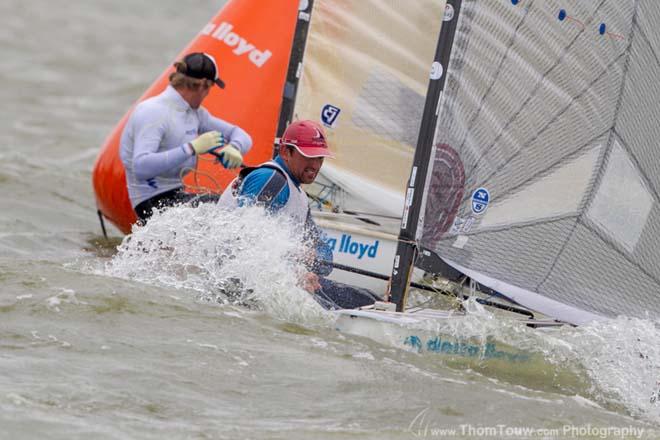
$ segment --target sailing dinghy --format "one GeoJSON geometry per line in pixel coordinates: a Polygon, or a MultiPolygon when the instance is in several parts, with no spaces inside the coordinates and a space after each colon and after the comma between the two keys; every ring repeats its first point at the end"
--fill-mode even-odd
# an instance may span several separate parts
{"type": "MultiPolygon", "coordinates": [[[[447,1],[447,12],[433,67],[423,120],[409,180],[397,250],[393,266],[391,297],[400,312],[405,310],[410,273],[414,265],[430,272],[449,273],[454,270],[512,301],[557,320],[578,325],[619,315],[656,319],[660,314],[660,259],[657,229],[660,224],[657,131],[655,122],[659,117],[660,32],[654,24],[660,16],[660,4],[648,1],[487,1],[447,1]]],[[[339,327],[350,328],[384,320],[391,322],[407,317],[418,324],[428,318],[421,309],[403,313],[379,311],[342,312],[339,327]]],[[[434,341],[419,342],[419,348],[432,350],[434,341]]]]}
{"type": "MultiPolygon", "coordinates": [[[[430,0],[416,1],[402,11],[396,1],[338,2],[314,0],[311,13],[302,66],[288,81],[296,86],[296,98],[286,119],[315,119],[324,124],[337,158],[325,162],[319,180],[307,190],[316,208],[315,219],[327,234],[334,251],[335,266],[346,270],[335,270],[331,276],[339,281],[370,288],[379,293],[385,293],[397,245],[406,190],[405,182],[412,166],[429,86],[429,69],[438,45],[443,19],[451,16],[444,1],[430,0]],[[355,277],[355,272],[368,275],[355,277]]],[[[485,343],[454,336],[452,328],[461,315],[455,312],[416,307],[403,313],[369,308],[358,311],[338,312],[338,328],[342,331],[368,337],[390,345],[403,346],[416,351],[430,351],[448,356],[493,361],[504,360],[510,363],[530,362],[531,354],[494,340],[485,343]]],[[[415,286],[438,292],[439,288],[416,283],[415,286]]],[[[535,325],[557,325],[552,321],[534,321],[535,325]]],[[[533,314],[523,310],[525,320],[533,314]]],[[[521,310],[497,303],[498,307],[521,310]]]]}
{"type": "MultiPolygon", "coordinates": [[[[369,272],[392,273],[389,303],[369,310],[339,311],[338,328],[371,336],[390,335],[403,345],[438,352],[449,346],[454,354],[475,353],[467,342],[420,338],[413,328],[432,320],[449,322],[458,315],[432,309],[406,308],[412,268],[460,281],[470,278],[478,287],[551,318],[547,321],[524,320],[537,326],[552,325],[557,321],[578,324],[620,315],[656,318],[660,313],[660,248],[658,244],[660,155],[655,143],[659,112],[660,33],[653,25],[660,17],[660,6],[653,1],[515,0],[420,0],[400,9],[400,2],[352,2],[259,0],[259,7],[249,7],[250,2],[229,2],[184,52],[203,49],[222,61],[219,68],[228,85],[222,95],[210,95],[207,107],[218,115],[249,129],[256,145],[245,160],[254,164],[272,155],[271,139],[296,117],[322,121],[337,152],[338,162],[325,165],[321,184],[310,189],[319,208],[330,208],[316,217],[334,240],[336,261],[369,272]],[[238,54],[241,40],[255,52],[238,54]]],[[[132,219],[117,151],[121,122],[97,160],[93,180],[100,213],[128,233],[132,219]]],[[[168,70],[144,96],[150,96],[162,90],[168,70]]],[[[208,174],[221,173],[218,167],[206,167],[208,174]]]]}

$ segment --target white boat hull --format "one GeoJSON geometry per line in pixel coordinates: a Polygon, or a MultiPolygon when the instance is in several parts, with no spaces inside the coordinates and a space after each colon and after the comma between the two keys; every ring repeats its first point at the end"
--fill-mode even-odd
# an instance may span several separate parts
{"type": "MultiPolygon", "coordinates": [[[[527,387],[567,393],[571,394],[584,392],[584,380],[579,371],[572,368],[570,364],[558,364],[546,359],[542,353],[522,348],[520,340],[499,340],[492,337],[480,338],[464,337],[460,335],[460,319],[467,319],[465,315],[440,310],[422,309],[414,309],[409,312],[399,313],[371,309],[367,310],[337,310],[336,329],[346,334],[366,338],[385,346],[404,350],[415,355],[436,359],[443,365],[451,368],[476,372],[492,378],[527,387]]],[[[536,320],[521,320],[521,325],[530,324],[540,327],[555,327],[563,325],[554,321],[536,320]]],[[[553,329],[549,328],[536,331],[550,331],[553,329]]]]}
{"type": "Polygon", "coordinates": [[[448,325],[451,320],[464,319],[464,315],[443,310],[423,309],[416,309],[410,312],[400,313],[369,309],[371,310],[337,310],[336,328],[342,332],[368,338],[385,345],[404,349],[418,353],[432,353],[452,358],[464,358],[482,362],[496,360],[512,363],[523,363],[532,361],[533,354],[502,342],[493,340],[479,341],[453,334],[448,325]]]}
{"type": "MultiPolygon", "coordinates": [[[[397,236],[392,232],[394,225],[379,227],[362,223],[354,217],[340,214],[315,212],[314,216],[317,223],[326,234],[330,245],[333,250],[333,259],[335,263],[387,276],[391,273],[393,261],[396,250],[397,236]]],[[[379,279],[337,269],[327,278],[340,282],[372,290],[376,294],[383,295],[386,290],[387,282],[379,279]]]]}

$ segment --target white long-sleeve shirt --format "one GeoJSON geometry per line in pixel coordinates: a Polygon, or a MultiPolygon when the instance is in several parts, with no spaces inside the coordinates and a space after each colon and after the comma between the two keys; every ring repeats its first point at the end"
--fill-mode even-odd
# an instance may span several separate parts
{"type": "Polygon", "coordinates": [[[161,193],[182,187],[180,176],[182,170],[194,168],[197,160],[187,144],[203,133],[214,130],[223,133],[226,143],[231,143],[243,154],[247,153],[252,145],[251,137],[241,128],[213,116],[204,108],[193,109],[174,88],[168,86],[165,91],[138,104],[130,116],[123,131],[120,142],[120,156],[125,168],[127,185],[132,207],[161,193]]]}

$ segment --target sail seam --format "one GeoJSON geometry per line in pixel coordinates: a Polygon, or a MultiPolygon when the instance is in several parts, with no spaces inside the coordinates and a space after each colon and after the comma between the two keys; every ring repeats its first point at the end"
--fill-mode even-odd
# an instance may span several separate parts
{"type": "MultiPolygon", "coordinates": [[[[616,58],[616,62],[625,55],[626,59],[624,64],[618,98],[614,113],[614,117],[611,125],[606,131],[610,132],[604,153],[599,160],[599,171],[591,188],[597,188],[602,180],[605,170],[602,164],[606,163],[607,159],[611,154],[614,134],[619,114],[619,110],[623,100],[623,94],[628,75],[631,47],[634,40],[634,31],[637,21],[638,1],[636,1],[631,23],[630,37],[628,45],[626,49],[620,56],[616,58]]],[[[537,291],[545,283],[554,271],[556,266],[568,245],[572,240],[578,224],[582,224],[600,237],[599,233],[582,221],[589,208],[597,192],[592,190],[586,193],[586,198],[580,203],[583,207],[582,214],[578,217],[577,221],[572,228],[545,275],[537,286],[537,291]]]]}
{"type": "MultiPolygon", "coordinates": [[[[554,65],[547,69],[540,77],[533,90],[519,108],[517,112],[513,114],[502,128],[497,136],[489,146],[483,149],[480,156],[474,163],[473,168],[465,175],[471,175],[477,167],[477,165],[488,153],[504,134],[512,123],[517,120],[518,117],[522,112],[530,101],[536,96],[544,81],[562,62],[569,52],[571,48],[585,31],[583,28],[582,30],[578,32],[570,43],[564,47],[563,53],[558,58],[554,65]]],[[[595,11],[594,16],[597,12],[604,4],[606,0],[603,0],[595,11]]],[[[547,126],[538,133],[533,140],[541,133],[545,130],[547,126]]],[[[510,161],[515,155],[508,160],[510,161]]],[[[464,147],[461,144],[461,149],[464,147]]]]}
{"type": "Polygon", "coordinates": [[[656,202],[660,203],[660,194],[658,193],[651,180],[648,178],[647,173],[643,172],[640,163],[637,159],[632,153],[632,149],[629,145],[618,132],[615,127],[612,131],[615,136],[616,136],[619,143],[622,147],[628,153],[628,157],[633,163],[640,176],[641,176],[646,187],[652,194],[656,202]]]}
{"type": "MultiPolygon", "coordinates": [[[[635,24],[637,28],[636,32],[638,32],[641,36],[646,44],[648,45],[649,49],[653,56],[657,65],[660,67],[660,59],[658,55],[654,49],[652,44],[650,40],[637,21],[635,20],[635,24]]],[[[636,15],[635,18],[636,19],[636,15]]]]}
{"type": "MultiPolygon", "coordinates": [[[[628,78],[628,74],[630,66],[632,45],[639,27],[637,23],[638,1],[636,1],[631,24],[631,31],[629,43],[625,53],[627,57],[624,65],[617,103],[615,110],[615,116],[608,141],[606,152],[602,159],[599,173],[596,178],[595,187],[599,187],[606,172],[606,167],[601,165],[607,163],[612,153],[614,140],[615,136],[626,151],[628,158],[634,163],[639,174],[643,176],[645,183],[647,183],[647,177],[638,166],[639,164],[629,146],[623,139],[616,130],[624,93],[628,78]]],[[[585,208],[581,217],[584,218],[589,211],[597,193],[596,191],[592,191],[589,195],[585,208]]],[[[600,236],[596,230],[597,228],[588,227],[600,236]]],[[[588,222],[581,221],[586,227],[588,222]]],[[[657,193],[653,191],[654,196],[657,198],[657,193]]],[[[651,185],[649,188],[654,189],[651,185]]]]}
{"type": "MultiPolygon", "coordinates": [[[[629,144],[624,139],[617,129],[617,125],[626,85],[628,80],[628,74],[630,67],[630,62],[633,42],[638,34],[640,35],[653,55],[657,65],[660,67],[660,61],[657,56],[650,41],[642,29],[638,22],[639,0],[635,0],[635,9],[632,20],[631,27],[631,36],[627,51],[628,55],[624,69],[622,83],[620,88],[619,97],[615,111],[616,116],[612,128],[612,135],[617,137],[620,144],[626,152],[629,159],[634,163],[635,167],[639,174],[643,179],[645,185],[653,195],[656,201],[660,202],[660,196],[657,191],[651,180],[643,170],[643,169],[629,144]]],[[[611,150],[611,140],[607,148],[611,150]]]]}
{"type": "MultiPolygon", "coordinates": [[[[599,75],[578,94],[571,98],[571,102],[568,104],[551,119],[546,124],[542,129],[537,132],[535,136],[525,143],[521,149],[521,151],[526,147],[534,142],[542,134],[551,127],[553,123],[563,115],[571,108],[573,104],[592,88],[597,82],[601,80],[603,76],[609,73],[611,66],[619,62],[622,57],[626,55],[626,53],[622,53],[605,67],[600,75],[599,75]]],[[[493,171],[475,186],[483,186],[494,176],[499,172],[497,171],[493,171]]],[[[504,162],[506,165],[514,159],[521,153],[517,152],[510,155],[504,162]]],[[[463,200],[463,202],[467,201],[472,194],[468,194],[463,200]]],[[[608,129],[609,130],[613,129],[611,125],[608,129]]]]}
{"type": "Polygon", "coordinates": [[[628,252],[622,251],[619,245],[606,235],[588,219],[581,218],[577,219],[576,225],[580,224],[599,237],[602,241],[608,245],[624,259],[630,263],[630,264],[638,269],[658,286],[660,286],[660,278],[651,273],[634,260],[633,260],[628,252]]]}
{"type": "Polygon", "coordinates": [[[515,43],[520,29],[523,25],[528,14],[533,4],[528,4],[524,10],[524,14],[521,18],[514,31],[509,39],[504,55],[502,56],[498,65],[492,76],[490,83],[482,96],[478,107],[473,116],[468,123],[461,143],[458,151],[462,151],[466,141],[467,135],[475,123],[484,106],[483,104],[495,85],[505,63],[505,61],[510,57],[511,50],[515,43]]]}
{"type": "MultiPolygon", "coordinates": [[[[532,227],[541,224],[545,225],[562,221],[568,219],[575,218],[575,219],[579,218],[579,212],[573,212],[567,214],[550,217],[545,217],[540,219],[517,223],[518,224],[487,227],[474,232],[464,233],[458,234],[463,236],[474,237],[500,232],[506,232],[518,229],[522,229],[532,227]]],[[[455,241],[456,235],[451,235],[439,241],[455,241]]]]}
{"type": "MultiPolygon", "coordinates": [[[[589,147],[598,139],[612,130],[612,126],[594,136],[577,149],[568,152],[564,155],[560,157],[555,161],[520,183],[507,189],[499,195],[499,199],[503,200],[508,196],[516,192],[520,188],[537,180],[538,178],[543,177],[544,173],[554,168],[569,159],[580,155],[583,151],[589,147]]],[[[585,205],[583,201],[580,205],[581,206],[585,205]]]]}

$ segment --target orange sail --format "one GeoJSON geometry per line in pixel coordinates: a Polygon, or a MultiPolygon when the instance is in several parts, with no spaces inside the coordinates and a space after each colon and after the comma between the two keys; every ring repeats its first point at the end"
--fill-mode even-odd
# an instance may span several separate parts
{"type": "MultiPolygon", "coordinates": [[[[213,88],[203,104],[211,113],[243,128],[253,137],[253,147],[244,159],[246,163],[255,164],[271,158],[284,86],[294,34],[299,0],[231,0],[202,30],[194,40],[178,55],[177,60],[191,52],[205,52],[211,54],[218,62],[220,74],[226,84],[226,89],[213,88]]],[[[124,168],[119,156],[119,140],[132,107],[120,121],[106,140],[96,161],[93,171],[93,185],[99,211],[124,233],[129,233],[137,218],[129,202],[124,168]]],[[[220,192],[235,175],[212,161],[200,161],[195,185],[203,186],[220,192]]],[[[170,67],[164,71],[137,102],[161,93],[167,86],[169,74],[174,70],[170,67]]],[[[193,172],[184,181],[191,185],[193,172]]]]}

